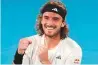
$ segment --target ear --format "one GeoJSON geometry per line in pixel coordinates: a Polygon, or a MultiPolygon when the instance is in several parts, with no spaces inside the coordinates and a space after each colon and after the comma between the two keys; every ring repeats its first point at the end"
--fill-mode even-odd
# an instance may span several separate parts
{"type": "Polygon", "coordinates": [[[64,27],[65,26],[65,22],[62,22],[61,27],[64,27]]]}

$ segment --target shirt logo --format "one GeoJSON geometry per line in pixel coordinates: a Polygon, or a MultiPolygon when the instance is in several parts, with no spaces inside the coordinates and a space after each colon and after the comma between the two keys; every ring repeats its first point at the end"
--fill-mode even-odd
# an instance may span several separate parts
{"type": "Polygon", "coordinates": [[[75,64],[79,64],[80,62],[80,60],[79,59],[75,59],[74,62],[75,64]]]}
{"type": "Polygon", "coordinates": [[[56,59],[61,59],[61,56],[57,56],[56,59]]]}
{"type": "Polygon", "coordinates": [[[58,12],[58,9],[57,8],[53,8],[52,10],[58,12]]]}

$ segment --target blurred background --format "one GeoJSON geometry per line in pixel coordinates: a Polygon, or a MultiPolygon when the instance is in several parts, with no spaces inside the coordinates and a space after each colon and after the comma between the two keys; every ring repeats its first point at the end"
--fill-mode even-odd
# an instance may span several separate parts
{"type": "MultiPolygon", "coordinates": [[[[36,29],[35,27],[37,15],[39,14],[40,7],[46,2],[49,0],[2,0],[1,3],[1,15],[2,19],[1,26],[1,64],[11,64],[13,60],[14,56],[15,53],[18,46],[19,39],[33,35],[37,34],[36,33],[36,29]]],[[[98,64],[98,28],[98,0],[60,0],[65,4],[66,4],[67,9],[68,13],[66,19],[67,25],[68,23],[69,31],[69,36],[73,39],[82,47],[83,53],[82,64],[98,64]]]]}

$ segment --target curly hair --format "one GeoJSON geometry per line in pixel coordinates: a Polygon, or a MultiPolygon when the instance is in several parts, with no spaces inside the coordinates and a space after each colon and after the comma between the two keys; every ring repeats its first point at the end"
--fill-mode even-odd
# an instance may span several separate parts
{"type": "MultiPolygon", "coordinates": [[[[44,34],[44,33],[41,22],[42,20],[42,13],[40,13],[38,16],[37,19],[37,25],[36,23],[37,32],[40,36],[44,34]]],[[[60,39],[63,39],[67,37],[68,33],[68,28],[66,24],[64,27],[61,27],[60,34],[60,39]]],[[[50,2],[46,3],[41,9],[40,12],[41,12],[41,11],[46,5],[51,4],[58,5],[56,6],[61,7],[64,11],[65,13],[65,17],[67,13],[65,6],[64,7],[63,3],[59,2],[50,2]]],[[[65,19],[62,20],[65,21],[65,19]]]]}

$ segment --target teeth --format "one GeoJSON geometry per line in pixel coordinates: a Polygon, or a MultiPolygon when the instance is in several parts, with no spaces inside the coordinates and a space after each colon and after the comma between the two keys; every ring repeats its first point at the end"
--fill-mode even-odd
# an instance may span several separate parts
{"type": "Polygon", "coordinates": [[[50,30],[54,29],[55,28],[49,27],[46,28],[50,30]]]}

